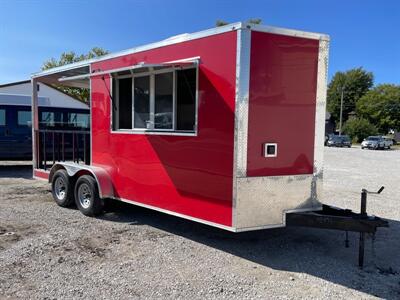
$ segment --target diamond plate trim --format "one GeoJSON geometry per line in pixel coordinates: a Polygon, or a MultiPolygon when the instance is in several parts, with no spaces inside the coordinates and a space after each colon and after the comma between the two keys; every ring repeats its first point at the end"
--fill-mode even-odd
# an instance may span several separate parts
{"type": "Polygon", "coordinates": [[[242,29],[238,31],[238,41],[236,77],[236,107],[235,120],[236,128],[235,133],[237,150],[236,155],[237,159],[236,164],[236,177],[245,177],[247,169],[247,146],[248,124],[249,93],[250,69],[250,49],[251,31],[248,29],[242,29]]]}
{"type": "Polygon", "coordinates": [[[320,208],[320,204],[316,199],[315,193],[320,191],[320,182],[315,175],[308,175],[277,176],[265,177],[258,177],[238,178],[237,187],[237,198],[242,200],[237,202],[236,230],[244,231],[256,228],[268,228],[281,227],[285,226],[285,216],[287,212],[315,210],[320,208]]]}
{"type": "Polygon", "coordinates": [[[236,222],[237,178],[242,177],[246,177],[247,169],[247,146],[248,124],[248,113],[250,69],[250,54],[251,30],[247,28],[242,28],[237,31],[237,47],[236,70],[236,82],[235,105],[235,120],[234,143],[234,157],[233,190],[232,223],[234,227],[236,222]]]}
{"type": "Polygon", "coordinates": [[[317,80],[316,105],[315,126],[314,153],[314,176],[316,176],[322,180],[323,174],[323,160],[324,146],[325,126],[326,104],[327,82],[328,61],[329,45],[329,40],[320,40],[319,45],[318,63],[317,80]]]}

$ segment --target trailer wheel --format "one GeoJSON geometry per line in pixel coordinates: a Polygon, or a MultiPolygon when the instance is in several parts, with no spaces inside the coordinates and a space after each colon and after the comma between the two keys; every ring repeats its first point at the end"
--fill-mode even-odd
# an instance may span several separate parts
{"type": "Polygon", "coordinates": [[[78,208],[84,215],[89,216],[97,216],[103,212],[104,204],[104,200],[99,197],[99,193],[97,184],[94,178],[88,175],[82,175],[77,181],[75,187],[75,201],[78,208]]]}
{"type": "Polygon", "coordinates": [[[54,201],[61,207],[68,207],[72,205],[74,200],[73,193],[73,186],[72,181],[65,169],[59,169],[54,175],[52,181],[52,193],[54,201]]]}

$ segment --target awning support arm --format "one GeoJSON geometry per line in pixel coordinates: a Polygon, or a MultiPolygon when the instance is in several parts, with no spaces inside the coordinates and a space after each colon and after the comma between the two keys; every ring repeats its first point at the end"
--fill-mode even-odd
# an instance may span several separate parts
{"type": "Polygon", "coordinates": [[[109,88],[108,87],[105,81],[104,75],[103,77],[102,75],[102,80],[106,89],[107,89],[108,93],[109,96],[111,101],[113,110],[116,111],[117,111],[117,107],[116,106],[112,95],[109,88]]]}

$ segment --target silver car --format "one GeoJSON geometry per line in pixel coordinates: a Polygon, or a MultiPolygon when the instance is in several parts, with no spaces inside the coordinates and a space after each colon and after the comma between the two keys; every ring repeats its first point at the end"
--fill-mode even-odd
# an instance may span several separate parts
{"type": "Polygon", "coordinates": [[[393,144],[393,139],[385,137],[383,137],[385,145],[383,146],[386,147],[388,149],[392,148],[391,147],[394,143],[393,144]]]}
{"type": "Polygon", "coordinates": [[[370,136],[363,140],[363,141],[361,144],[361,148],[364,149],[364,148],[377,150],[378,149],[383,149],[387,148],[390,149],[391,143],[390,145],[383,137],[379,136],[370,136]]]}

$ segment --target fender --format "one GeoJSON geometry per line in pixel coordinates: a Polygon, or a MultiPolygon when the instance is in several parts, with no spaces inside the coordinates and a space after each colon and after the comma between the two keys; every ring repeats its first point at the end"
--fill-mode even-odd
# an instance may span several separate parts
{"type": "Polygon", "coordinates": [[[80,165],[75,163],[63,162],[59,162],[54,164],[50,171],[49,178],[49,182],[51,183],[54,175],[57,170],[61,169],[65,169],[69,176],[72,177],[81,172],[86,173],[90,173],[95,179],[97,183],[99,190],[99,194],[100,198],[114,198],[114,190],[111,179],[107,171],[103,167],[84,165],[80,165]]]}

